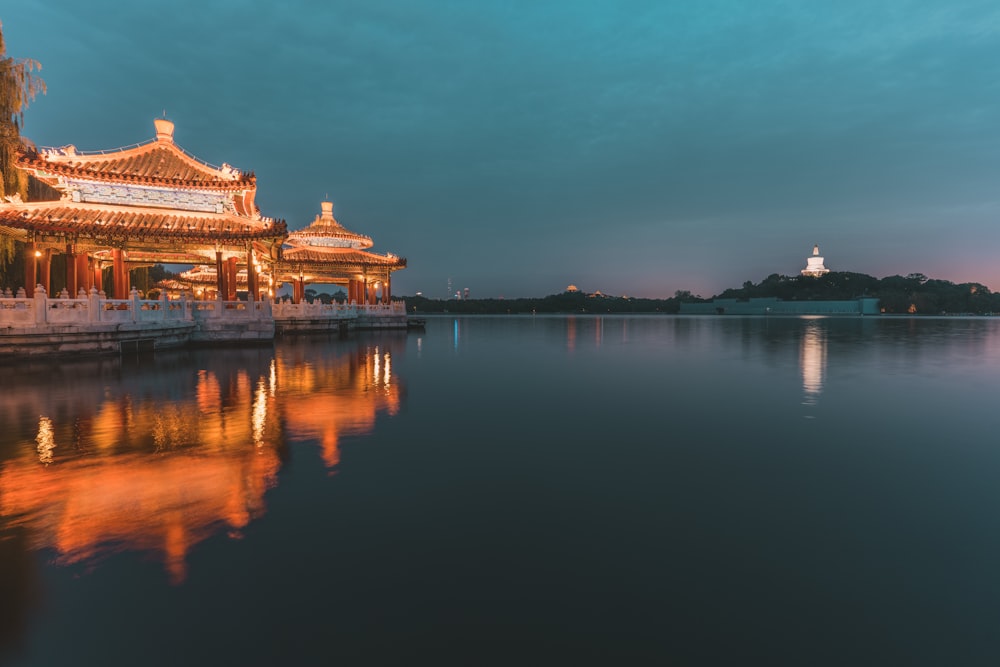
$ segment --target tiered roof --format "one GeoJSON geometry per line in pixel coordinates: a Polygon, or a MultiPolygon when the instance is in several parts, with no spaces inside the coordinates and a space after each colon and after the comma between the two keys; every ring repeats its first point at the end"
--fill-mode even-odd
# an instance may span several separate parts
{"type": "Polygon", "coordinates": [[[350,231],[341,225],[333,216],[333,202],[321,202],[321,214],[317,216],[311,224],[302,230],[294,231],[289,234],[287,243],[297,249],[303,249],[307,247],[327,249],[366,249],[372,247],[373,242],[370,237],[350,231]]]}
{"type": "Polygon", "coordinates": [[[31,233],[57,241],[59,236],[96,245],[111,243],[197,245],[239,244],[251,240],[278,242],[288,234],[285,222],[261,216],[255,205],[256,178],[252,172],[244,172],[225,165],[217,168],[186,153],[173,142],[173,123],[165,119],[155,119],[156,137],[153,141],[117,150],[83,153],[71,146],[23,151],[18,157],[18,166],[48,188],[49,196],[36,197],[44,201],[21,202],[17,197],[0,204],[0,231],[18,237],[31,233]]]}
{"type": "Polygon", "coordinates": [[[306,267],[315,274],[328,276],[344,273],[362,273],[368,269],[378,269],[390,272],[406,267],[406,260],[390,253],[382,254],[365,251],[374,244],[370,237],[350,231],[344,227],[333,217],[333,202],[321,202],[321,212],[307,228],[289,233],[286,244],[282,250],[283,264],[289,269],[295,267],[301,268],[306,267]]]}

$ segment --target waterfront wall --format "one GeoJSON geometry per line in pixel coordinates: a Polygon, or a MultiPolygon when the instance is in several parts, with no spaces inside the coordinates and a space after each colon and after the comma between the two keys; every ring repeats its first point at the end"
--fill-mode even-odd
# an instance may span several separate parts
{"type": "Polygon", "coordinates": [[[304,303],[296,304],[265,301],[223,301],[168,300],[165,295],[157,300],[142,300],[133,288],[129,299],[108,299],[101,291],[80,292],[75,299],[64,293],[51,299],[39,285],[33,297],[27,298],[22,291],[16,296],[0,296],[0,358],[81,353],[111,353],[126,350],[153,350],[190,344],[270,343],[278,335],[289,333],[340,332],[368,329],[407,329],[406,311],[404,302],[371,305],[304,303]]]}
{"type": "Polygon", "coordinates": [[[680,303],[680,314],[757,315],[873,315],[879,314],[879,299],[871,297],[860,297],[855,299],[823,301],[817,300],[787,301],[772,297],[743,300],[733,299],[718,299],[703,303],[680,303]]]}

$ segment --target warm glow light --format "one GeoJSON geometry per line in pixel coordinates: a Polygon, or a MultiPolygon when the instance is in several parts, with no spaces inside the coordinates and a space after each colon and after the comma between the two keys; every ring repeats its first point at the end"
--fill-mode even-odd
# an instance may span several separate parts
{"type": "Polygon", "coordinates": [[[377,385],[380,379],[380,363],[379,348],[377,347],[375,349],[374,358],[373,383],[377,385]]]}
{"type": "Polygon", "coordinates": [[[826,358],[826,339],[825,332],[818,323],[808,323],[801,341],[800,359],[804,396],[804,405],[815,405],[823,387],[826,358]]]}
{"type": "Polygon", "coordinates": [[[261,448],[265,442],[263,437],[267,414],[267,384],[262,377],[258,383],[252,410],[252,424],[253,440],[256,447],[261,448]]]}
{"type": "Polygon", "coordinates": [[[384,355],[384,383],[387,389],[390,385],[391,367],[391,357],[388,351],[384,355]]]}
{"type": "Polygon", "coordinates": [[[54,437],[51,420],[43,415],[39,420],[39,426],[36,438],[38,457],[39,462],[43,464],[50,464],[54,461],[53,451],[56,446],[54,442],[54,437]]]}
{"type": "Polygon", "coordinates": [[[40,251],[36,250],[35,253],[35,257],[37,258],[41,257],[41,253],[42,254],[40,251]]]}

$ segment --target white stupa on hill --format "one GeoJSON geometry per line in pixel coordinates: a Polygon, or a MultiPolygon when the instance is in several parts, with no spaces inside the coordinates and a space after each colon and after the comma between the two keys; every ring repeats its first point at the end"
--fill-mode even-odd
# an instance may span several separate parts
{"type": "Polygon", "coordinates": [[[812,256],[807,259],[807,267],[801,271],[801,274],[805,276],[819,277],[829,272],[829,270],[824,265],[824,258],[819,255],[819,245],[814,245],[812,256]]]}

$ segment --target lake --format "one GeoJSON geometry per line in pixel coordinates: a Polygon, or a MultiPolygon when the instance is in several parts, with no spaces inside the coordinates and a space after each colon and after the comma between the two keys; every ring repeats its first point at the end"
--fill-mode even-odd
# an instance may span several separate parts
{"type": "Polygon", "coordinates": [[[993,665],[1000,655],[1000,318],[763,318],[655,316],[429,317],[425,332],[290,338],[259,348],[184,350],[142,358],[31,362],[3,368],[0,419],[0,660],[12,665],[608,664],[993,665]]]}

